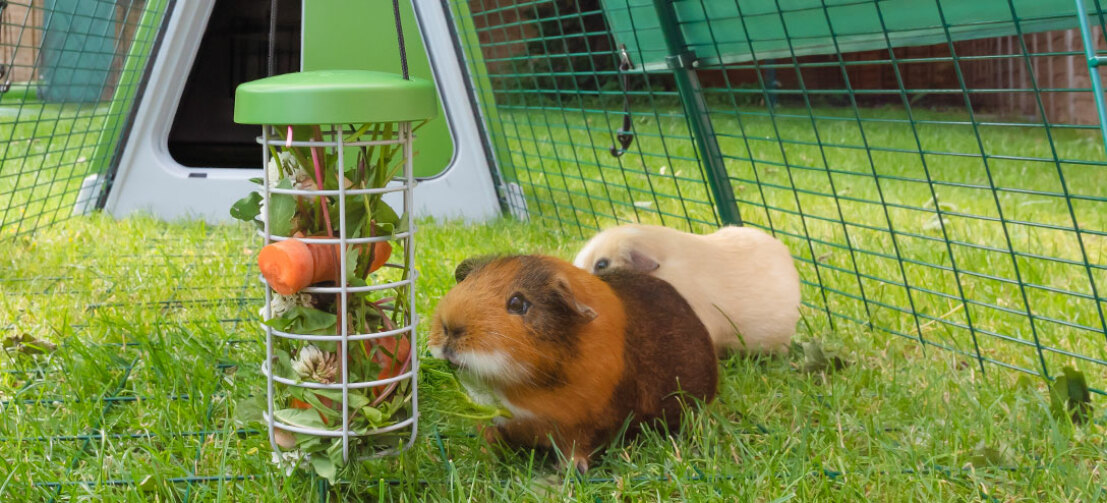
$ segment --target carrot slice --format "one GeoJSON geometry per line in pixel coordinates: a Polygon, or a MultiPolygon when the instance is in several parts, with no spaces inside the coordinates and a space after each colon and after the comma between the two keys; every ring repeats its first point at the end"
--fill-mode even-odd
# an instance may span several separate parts
{"type": "MultiPolygon", "coordinates": [[[[385,350],[376,352],[373,357],[374,361],[381,366],[381,370],[376,379],[380,380],[395,377],[402,373],[405,364],[410,356],[411,347],[410,340],[406,337],[398,335],[369,341],[385,350]]],[[[394,385],[383,385],[372,388],[372,394],[377,397],[394,385]]],[[[366,347],[367,354],[370,351],[366,347]]]]}
{"type": "MultiPolygon", "coordinates": [[[[337,280],[339,269],[336,265],[339,255],[339,244],[304,243],[296,238],[272,243],[262,248],[258,257],[258,265],[261,272],[273,290],[283,295],[291,295],[314,283],[337,280]]],[[[390,257],[392,249],[388,242],[374,242],[375,255],[369,272],[373,272],[383,266],[390,257]]]]}
{"type": "Polygon", "coordinates": [[[307,244],[296,239],[290,239],[283,241],[275,242],[263,247],[258,256],[258,265],[261,272],[273,289],[283,295],[291,295],[311,284],[334,278],[337,258],[337,247],[333,245],[307,244]]]}
{"type": "Polygon", "coordinates": [[[386,241],[374,243],[374,255],[369,270],[370,273],[382,267],[387,262],[391,255],[392,251],[392,246],[386,241]]]}

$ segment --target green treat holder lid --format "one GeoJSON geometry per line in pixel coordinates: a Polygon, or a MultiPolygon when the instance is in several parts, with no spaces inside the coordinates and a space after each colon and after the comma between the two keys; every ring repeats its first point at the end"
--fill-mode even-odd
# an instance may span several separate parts
{"type": "Polygon", "coordinates": [[[278,75],[241,84],[236,88],[234,118],[236,123],[253,124],[294,125],[414,121],[432,118],[437,115],[438,107],[434,84],[426,79],[413,78],[406,80],[397,74],[360,70],[317,70],[278,75]]]}

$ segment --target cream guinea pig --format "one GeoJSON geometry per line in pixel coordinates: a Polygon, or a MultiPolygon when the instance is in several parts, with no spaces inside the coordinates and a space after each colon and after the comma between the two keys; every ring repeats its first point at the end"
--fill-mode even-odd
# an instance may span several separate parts
{"type": "Polygon", "coordinates": [[[440,300],[433,317],[428,345],[433,357],[448,360],[466,379],[476,379],[513,415],[484,430],[486,439],[526,447],[556,447],[579,472],[587,471],[592,453],[608,444],[629,420],[628,436],[632,436],[643,423],[660,423],[674,432],[679,428],[684,403],[691,401],[709,402],[716,394],[717,366],[709,334],[686,301],[669,284],[648,275],[622,270],[594,276],[558,258],[531,255],[466,260],[454,272],[458,283],[440,300]]]}
{"type": "Polygon", "coordinates": [[[594,236],[582,249],[574,260],[575,266],[596,273],[611,269],[624,268],[649,274],[669,282],[689,303],[707,328],[719,353],[735,350],[751,353],[787,353],[799,317],[800,281],[790,252],[783,242],[756,228],[727,226],[709,235],[699,235],[659,226],[629,224],[608,229],[594,236]]]}

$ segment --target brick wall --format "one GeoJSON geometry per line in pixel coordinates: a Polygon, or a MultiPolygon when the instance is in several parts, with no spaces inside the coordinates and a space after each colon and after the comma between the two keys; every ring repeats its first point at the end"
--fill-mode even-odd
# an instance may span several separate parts
{"type": "MultiPolygon", "coordinates": [[[[1017,116],[1039,121],[1042,108],[1051,123],[1078,124],[1097,124],[1094,96],[1090,91],[1090,77],[1084,60],[1081,33],[1074,29],[1031,34],[1023,38],[1029,58],[1030,69],[1018,38],[1014,36],[957,42],[954,46],[963,79],[975,111],[979,113],[1017,116]],[[1042,101],[1040,109],[1035,96],[1035,86],[1042,101]]],[[[928,46],[895,48],[894,52],[903,86],[912,102],[922,106],[964,107],[964,98],[948,43],[928,46]]],[[[903,98],[887,49],[843,54],[850,88],[863,91],[883,90],[888,92],[856,94],[860,105],[901,104],[903,98]]],[[[823,96],[845,105],[844,96],[818,92],[824,90],[842,90],[848,88],[836,55],[799,57],[800,69],[797,73],[786,57],[775,62],[789,65],[775,70],[779,90],[800,90],[800,77],[812,96],[823,96]]],[[[758,84],[757,76],[752,69],[728,69],[724,79],[723,70],[704,70],[699,73],[705,87],[739,86],[758,84]]],[[[1092,28],[1098,49],[1107,48],[1101,29],[1092,28]]]]}
{"type": "Polygon", "coordinates": [[[3,25],[0,31],[0,63],[10,68],[10,75],[6,75],[4,80],[15,82],[23,82],[36,79],[34,66],[37,57],[43,16],[41,0],[18,0],[11,0],[5,10],[1,21],[3,25]]]}
{"type": "MultiPolygon", "coordinates": [[[[14,82],[24,82],[36,80],[38,76],[36,65],[43,32],[44,13],[43,0],[9,0],[8,8],[4,9],[2,20],[3,25],[0,31],[0,64],[11,67],[9,81],[14,82]]],[[[113,93],[135,32],[142,15],[146,0],[116,0],[116,37],[120,37],[115,46],[116,52],[103,97],[108,100],[113,93]]]]}

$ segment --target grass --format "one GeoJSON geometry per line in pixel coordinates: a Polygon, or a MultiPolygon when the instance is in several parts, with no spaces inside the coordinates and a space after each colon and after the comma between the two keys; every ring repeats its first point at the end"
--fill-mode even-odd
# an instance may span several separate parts
{"type": "MultiPolygon", "coordinates": [[[[942,110],[916,110],[910,115],[902,108],[816,108],[737,106],[727,100],[729,92],[710,90],[709,103],[729,181],[745,224],[773,231],[798,256],[806,304],[838,322],[848,320],[954,352],[981,368],[997,365],[1046,376],[1056,376],[1065,364],[1081,369],[1100,390],[1107,388],[1107,322],[1107,163],[1095,128],[1060,125],[1049,131],[1024,119],[942,110]]],[[[708,233],[718,222],[685,121],[664,98],[635,110],[636,145],[620,159],[608,155],[609,133],[620,127],[619,103],[562,97],[562,102],[514,94],[500,105],[496,122],[506,178],[523,186],[531,219],[583,239],[596,229],[622,222],[643,221],[708,233]]]]}
{"type": "MultiPolygon", "coordinates": [[[[415,447],[400,457],[357,464],[329,494],[349,499],[394,501],[641,500],[819,501],[904,500],[1097,501],[1107,497],[1103,487],[1105,424],[1100,410],[1094,423],[1076,426],[1051,415],[1044,381],[990,366],[986,374],[959,355],[844,323],[830,330],[818,308],[807,308],[798,339],[818,342],[851,363],[837,372],[802,372],[803,355],[761,361],[735,357],[724,361],[718,400],[689,417],[685,430],[672,438],[656,432],[608,450],[586,480],[561,477],[550,462],[523,452],[496,452],[474,437],[472,422],[434,412],[449,406],[442,382],[424,372],[421,431],[415,447]]],[[[94,216],[70,220],[9,244],[0,267],[0,323],[5,337],[24,333],[60,344],[58,351],[42,356],[0,354],[0,444],[0,499],[7,501],[77,500],[112,501],[308,501],[319,497],[318,483],[303,475],[286,476],[269,465],[266,436],[235,420],[237,407],[265,391],[258,369],[264,349],[254,316],[263,300],[251,263],[258,244],[247,228],[94,216]]],[[[451,287],[453,266],[466,256],[494,252],[542,252],[569,258],[583,240],[537,226],[503,221],[482,225],[427,221],[420,227],[418,309],[425,321],[438,298],[451,287]]]]}
{"type": "Polygon", "coordinates": [[[109,160],[96,156],[113,155],[112,151],[96,150],[107,118],[108,105],[89,104],[75,105],[46,104],[33,102],[0,105],[0,221],[0,236],[4,237],[27,233],[72,215],[82,181],[87,175],[99,173],[109,160]]]}
{"type": "MultiPolygon", "coordinates": [[[[793,249],[804,279],[806,305],[798,339],[821,344],[852,363],[835,373],[803,372],[804,354],[764,362],[736,357],[724,362],[719,399],[690,417],[685,432],[672,438],[656,433],[609,450],[586,480],[560,477],[549,462],[524,452],[495,452],[473,436],[473,422],[442,414],[452,399],[435,373],[425,373],[421,388],[423,416],[416,447],[400,457],[357,464],[329,494],[355,499],[408,500],[829,500],[1104,500],[1105,419],[1100,409],[1091,424],[1075,426],[1050,414],[1046,381],[1034,376],[1074,365],[1100,390],[1107,388],[1107,349],[1092,284],[1107,289],[1107,172],[1096,131],[1059,127],[1050,143],[1043,130],[1008,118],[977,116],[979,136],[963,111],[919,111],[912,125],[903,109],[779,108],[769,116],[763,107],[734,105],[726,92],[710,91],[712,119],[745,223],[773,231],[793,249]]],[[[265,393],[258,367],[264,349],[255,316],[263,300],[252,264],[257,240],[245,227],[91,216],[67,220],[103,118],[91,109],[32,107],[16,111],[0,108],[0,160],[0,235],[8,239],[0,259],[0,335],[27,336],[61,345],[47,356],[0,353],[0,500],[304,501],[318,499],[320,484],[304,475],[285,476],[270,465],[266,437],[238,415],[239,406],[265,393]]],[[[619,128],[618,104],[527,100],[500,105],[496,125],[507,156],[502,168],[525,189],[532,224],[424,222],[418,242],[418,310],[425,320],[451,283],[453,266],[466,256],[494,252],[542,252],[570,258],[594,228],[640,220],[705,232],[718,224],[684,121],[666,98],[635,110],[636,145],[621,159],[610,157],[608,132],[619,128]]]]}

